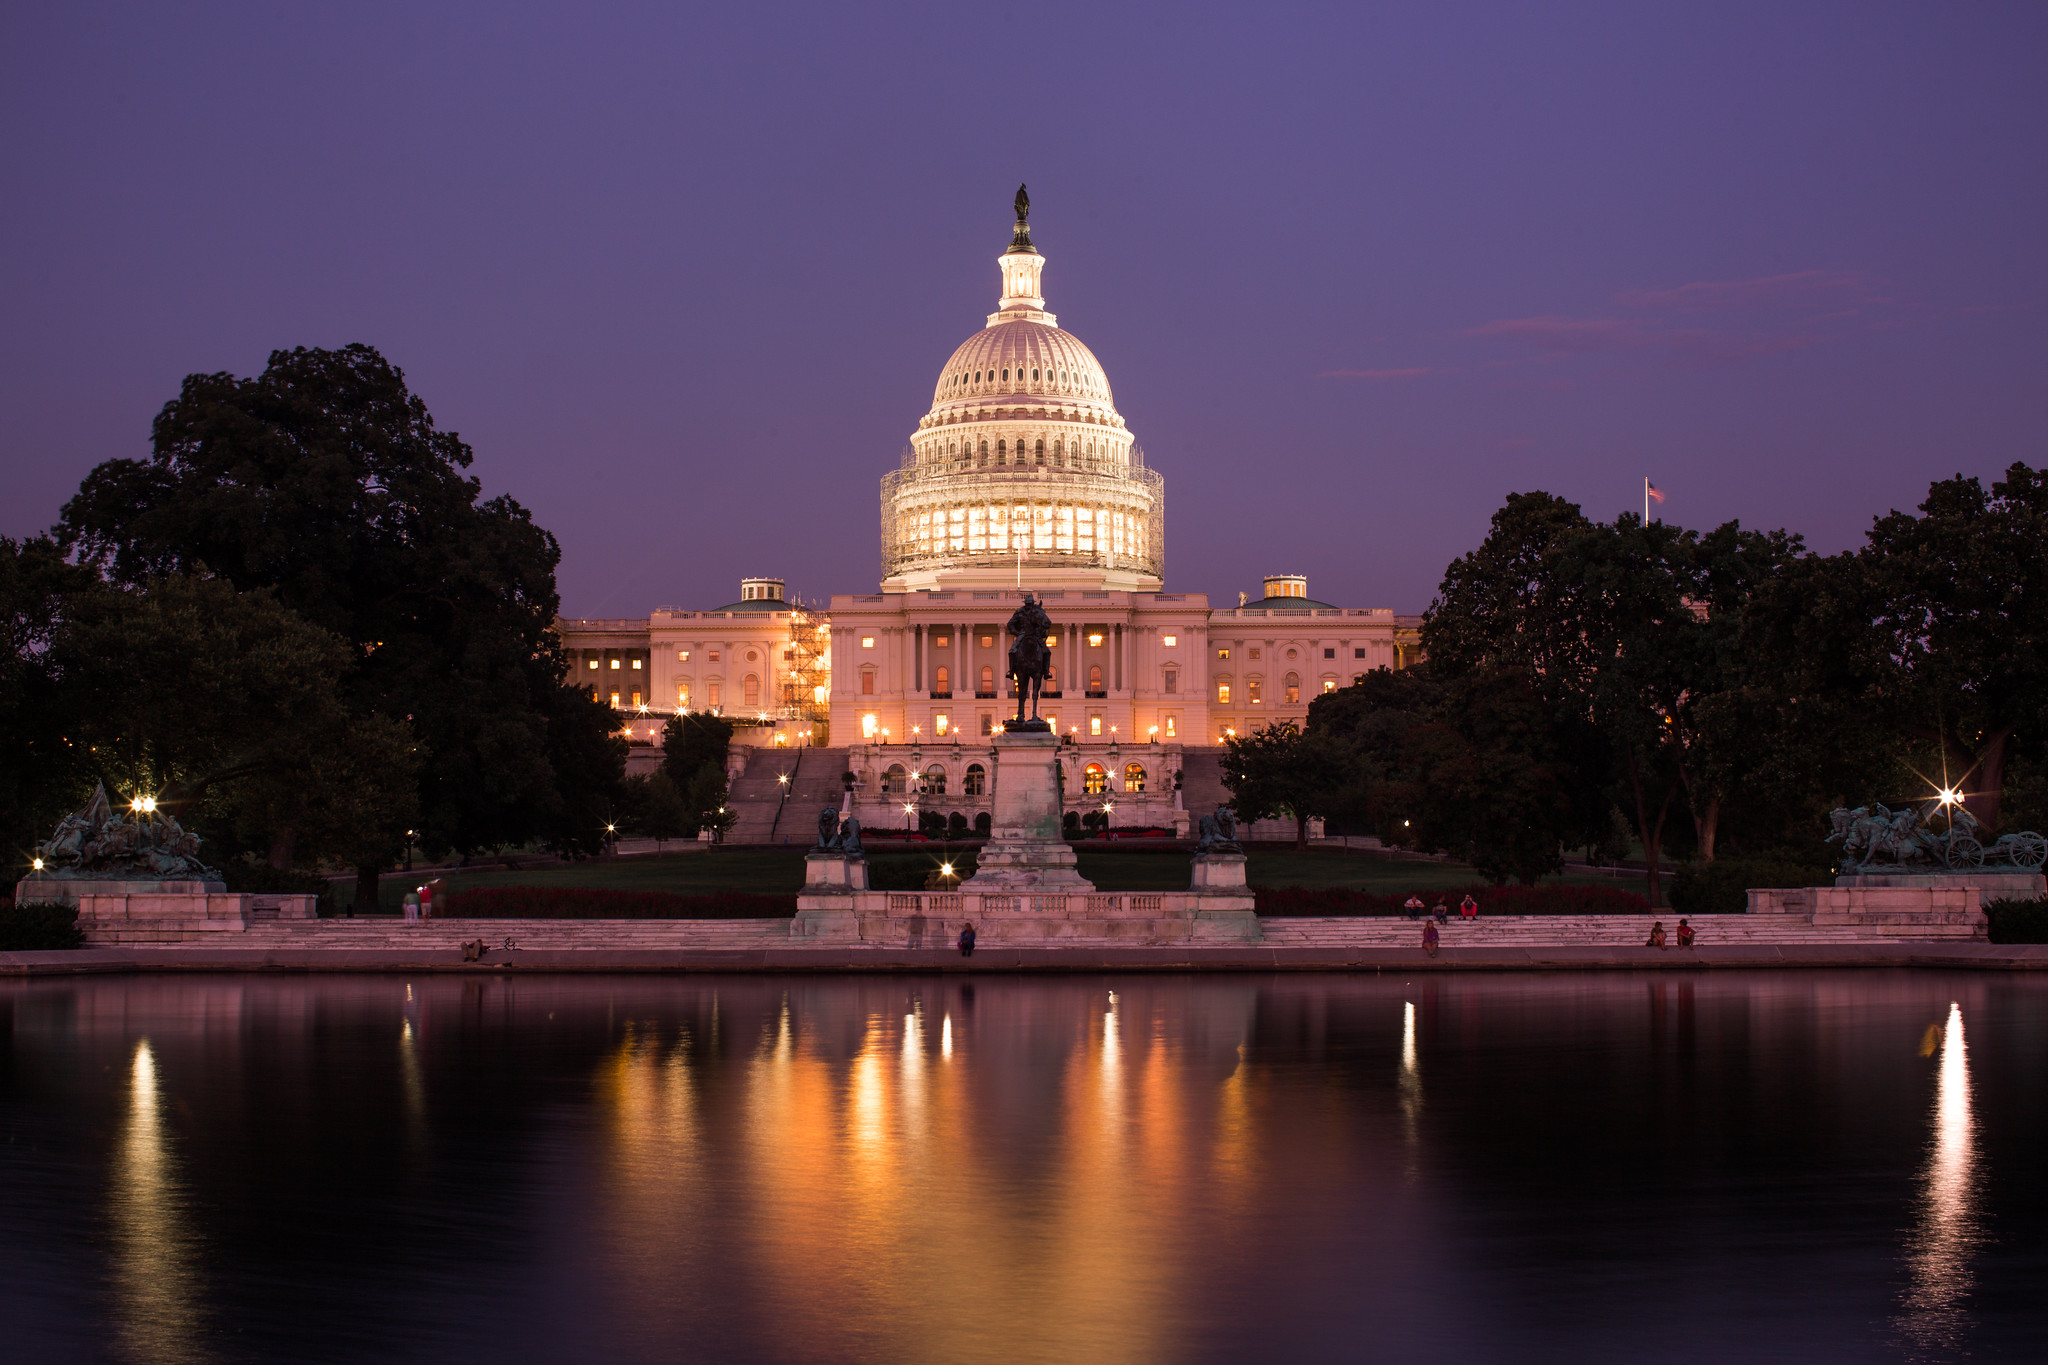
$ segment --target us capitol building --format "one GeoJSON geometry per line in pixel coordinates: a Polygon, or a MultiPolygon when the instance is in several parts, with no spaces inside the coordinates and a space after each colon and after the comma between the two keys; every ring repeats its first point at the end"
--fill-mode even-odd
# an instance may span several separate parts
{"type": "MultiPolygon", "coordinates": [[[[881,479],[882,579],[876,594],[834,595],[822,606],[788,599],[782,579],[743,579],[739,599],[705,612],[663,607],[635,620],[562,619],[557,626],[576,678],[620,710],[639,772],[654,765],[662,724],[675,712],[710,711],[735,721],[734,797],[767,765],[788,777],[792,755],[750,763],[759,750],[834,746],[845,761],[802,763],[805,793],[820,794],[819,774],[856,773],[856,810],[870,826],[939,819],[971,827],[987,810],[988,738],[1016,708],[1007,677],[1006,621],[1029,590],[1053,620],[1053,665],[1040,710],[1069,741],[1061,765],[1074,812],[1116,806],[1115,825],[1177,823],[1212,794],[1216,747],[1227,737],[1282,720],[1304,721],[1310,700],[1370,670],[1413,662],[1420,619],[1381,609],[1344,609],[1310,598],[1303,576],[1268,576],[1258,599],[1213,609],[1206,594],[1165,592],[1165,480],[1146,461],[1097,357],[1047,310],[1041,281],[1046,258],[1033,245],[1022,190],[1012,240],[998,262],[1003,290],[996,312],[946,360],[899,465],[881,479]],[[1187,802],[1173,796],[1184,768],[1187,802]]],[[[771,780],[770,798],[792,786],[771,780]]]]}

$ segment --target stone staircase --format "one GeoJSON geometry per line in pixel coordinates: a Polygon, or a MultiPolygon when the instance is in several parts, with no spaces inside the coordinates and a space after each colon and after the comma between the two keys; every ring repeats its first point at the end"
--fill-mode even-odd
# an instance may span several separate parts
{"type": "MultiPolygon", "coordinates": [[[[1644,946],[1652,922],[1661,918],[1667,932],[1667,943],[1675,947],[1676,914],[1622,916],[1598,915],[1483,916],[1469,923],[1454,916],[1440,930],[1444,947],[1644,946]]],[[[1887,926],[1880,931],[1864,925],[1815,925],[1801,915],[1689,915],[1699,946],[1835,944],[1981,938],[1978,928],[1964,924],[1927,924],[1887,926]]],[[[1414,947],[1420,943],[1422,923],[1401,917],[1262,917],[1263,947],[1414,947]]]]}
{"type": "Polygon", "coordinates": [[[848,769],[846,749],[786,748],[763,747],[751,752],[746,770],[729,784],[728,803],[736,821],[724,838],[728,844],[800,844],[808,847],[816,838],[816,818],[822,805],[839,805],[843,794],[842,774],[848,769]],[[789,775],[787,800],[779,775],[789,775]]]}

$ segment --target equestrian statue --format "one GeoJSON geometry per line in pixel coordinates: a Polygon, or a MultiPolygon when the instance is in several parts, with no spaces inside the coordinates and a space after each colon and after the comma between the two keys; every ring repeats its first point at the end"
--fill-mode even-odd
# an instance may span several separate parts
{"type": "Polygon", "coordinates": [[[1053,623],[1033,595],[1026,592],[1022,603],[1009,620],[1007,628],[1013,638],[1008,657],[1008,674],[1015,682],[1019,704],[1017,717],[1005,727],[1009,731],[1046,733],[1051,729],[1049,723],[1037,717],[1039,697],[1051,667],[1051,651],[1047,642],[1053,623]],[[1031,715],[1026,718],[1027,698],[1031,715]]]}

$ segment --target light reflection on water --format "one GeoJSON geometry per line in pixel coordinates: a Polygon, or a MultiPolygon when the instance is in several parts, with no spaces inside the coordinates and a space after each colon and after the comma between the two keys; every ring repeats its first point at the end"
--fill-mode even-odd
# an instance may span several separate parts
{"type": "Polygon", "coordinates": [[[207,1359],[200,1343],[199,1279],[194,1265],[195,1255],[177,1183],[176,1163],[163,1128],[156,1060],[148,1037],[137,1041],[130,1068],[127,1124],[114,1162],[110,1209],[116,1247],[113,1278],[121,1343],[129,1359],[141,1362],[181,1362],[207,1359]]]}
{"type": "Polygon", "coordinates": [[[2048,981],[1913,973],[1713,973],[1696,976],[869,979],[468,978],[0,982],[0,1241],[11,1253],[0,1313],[85,1358],[946,1361],[1432,1358],[1582,1360],[2047,1356],[2048,1322],[1992,1314],[2022,1268],[2048,1257],[2048,1234],[2010,1213],[2048,1205],[2037,1161],[2039,1118],[2020,1098],[2047,1090],[2048,981]],[[99,1318],[71,1314],[61,1290],[80,1264],[105,1291],[99,1318]]]}
{"type": "Polygon", "coordinates": [[[1919,1354],[1947,1354],[1962,1346],[1967,1317],[1964,1309],[1974,1281],[1969,1259],[1979,1240],[1976,1206],[1977,1156],[1967,1047],[1961,1005],[1952,1002],[1940,1036],[1930,1138],[1917,1220],[1907,1251],[1910,1280],[1900,1327],[1919,1354]]]}

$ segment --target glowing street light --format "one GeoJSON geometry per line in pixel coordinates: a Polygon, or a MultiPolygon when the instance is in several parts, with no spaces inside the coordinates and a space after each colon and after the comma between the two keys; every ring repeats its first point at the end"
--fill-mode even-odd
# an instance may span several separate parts
{"type": "Polygon", "coordinates": [[[154,796],[138,796],[131,801],[131,811],[147,814],[152,813],[157,809],[157,802],[154,796]]]}

